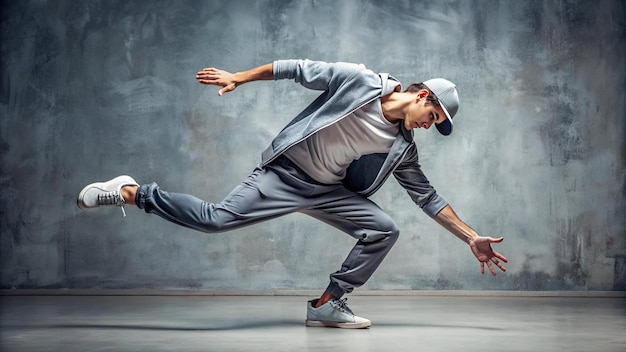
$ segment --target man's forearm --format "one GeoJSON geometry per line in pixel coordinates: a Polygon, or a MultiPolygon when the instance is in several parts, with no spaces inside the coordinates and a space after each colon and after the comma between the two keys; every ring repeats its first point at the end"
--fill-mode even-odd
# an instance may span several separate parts
{"type": "Polygon", "coordinates": [[[473,238],[478,237],[478,234],[470,227],[461,220],[460,219],[449,205],[446,205],[433,219],[457,237],[467,243],[469,243],[473,238]]]}
{"type": "Polygon", "coordinates": [[[273,63],[269,63],[246,71],[238,72],[234,73],[234,79],[237,85],[259,80],[274,80],[273,67],[273,63]]]}

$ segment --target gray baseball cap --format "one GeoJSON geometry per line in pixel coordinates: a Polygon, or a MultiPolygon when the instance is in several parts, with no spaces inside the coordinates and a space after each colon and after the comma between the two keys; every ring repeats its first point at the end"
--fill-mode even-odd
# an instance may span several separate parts
{"type": "Polygon", "coordinates": [[[446,136],[451,134],[453,126],[452,119],[457,113],[459,106],[459,99],[455,84],[443,78],[435,78],[423,82],[423,84],[427,86],[439,101],[442,108],[447,117],[447,119],[441,123],[435,125],[437,129],[441,134],[446,136]]]}

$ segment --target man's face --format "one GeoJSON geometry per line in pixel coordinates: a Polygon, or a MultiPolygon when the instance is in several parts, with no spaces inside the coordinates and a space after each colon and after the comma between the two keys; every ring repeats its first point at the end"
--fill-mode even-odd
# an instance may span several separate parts
{"type": "Polygon", "coordinates": [[[441,107],[433,105],[433,103],[426,100],[428,93],[427,91],[420,91],[416,100],[407,111],[404,122],[406,130],[411,130],[415,128],[423,128],[428,129],[435,123],[441,123],[447,118],[441,107]]]}

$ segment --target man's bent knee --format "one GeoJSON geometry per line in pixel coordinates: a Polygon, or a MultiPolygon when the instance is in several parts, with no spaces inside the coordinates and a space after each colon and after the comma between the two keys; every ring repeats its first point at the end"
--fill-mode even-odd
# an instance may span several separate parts
{"type": "Polygon", "coordinates": [[[371,243],[380,241],[385,240],[394,244],[399,236],[400,231],[398,227],[394,225],[394,226],[389,229],[385,231],[380,231],[372,232],[366,230],[361,239],[360,238],[360,242],[371,243]]]}

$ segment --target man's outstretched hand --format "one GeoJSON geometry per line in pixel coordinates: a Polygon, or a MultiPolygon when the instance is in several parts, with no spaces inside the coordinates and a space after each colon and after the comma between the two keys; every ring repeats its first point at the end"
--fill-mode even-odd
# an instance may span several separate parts
{"type": "Polygon", "coordinates": [[[196,74],[196,78],[199,83],[209,85],[216,85],[222,87],[217,94],[220,96],[227,92],[233,91],[237,87],[238,83],[235,78],[235,75],[231,73],[226,71],[213,68],[205,68],[196,74]]]}
{"type": "Polygon", "coordinates": [[[493,266],[494,263],[498,268],[504,272],[507,271],[502,262],[508,263],[508,259],[502,255],[491,248],[491,243],[499,243],[503,241],[503,237],[496,238],[479,236],[469,241],[470,248],[477,259],[479,260],[482,274],[485,272],[484,267],[486,263],[491,273],[495,276],[496,272],[493,266]]]}

